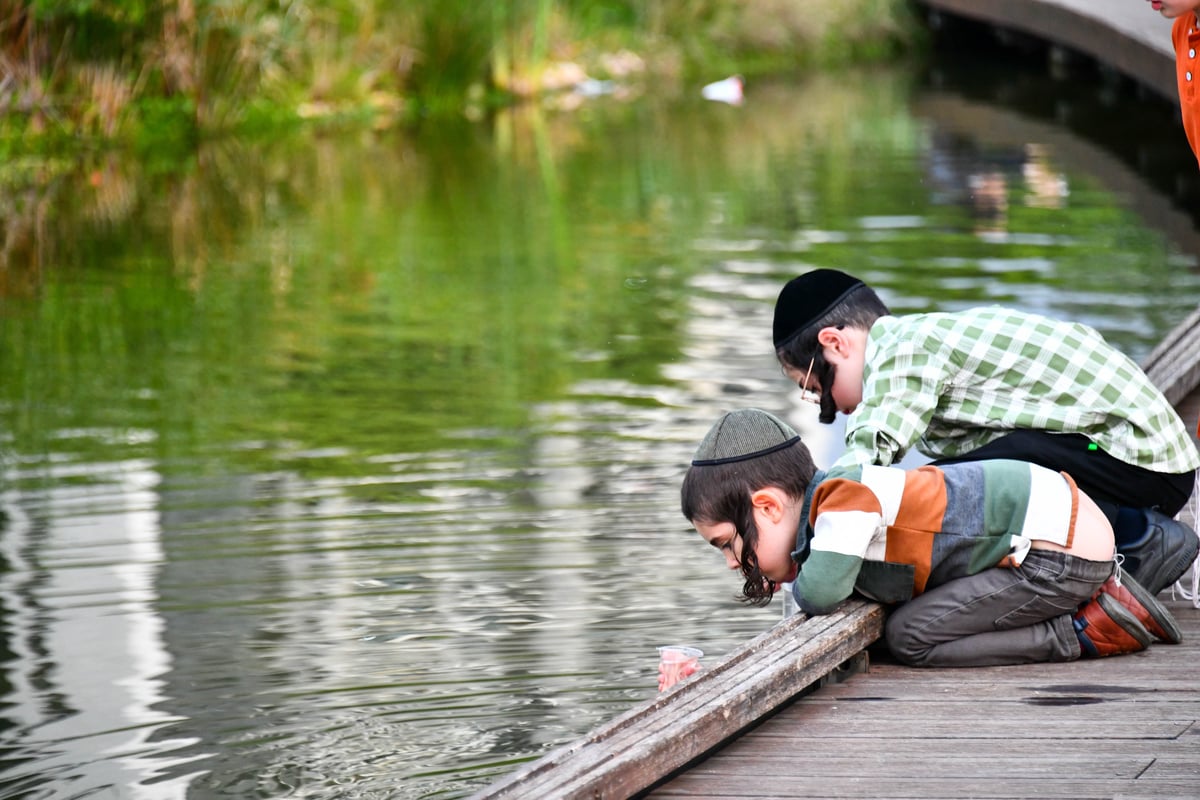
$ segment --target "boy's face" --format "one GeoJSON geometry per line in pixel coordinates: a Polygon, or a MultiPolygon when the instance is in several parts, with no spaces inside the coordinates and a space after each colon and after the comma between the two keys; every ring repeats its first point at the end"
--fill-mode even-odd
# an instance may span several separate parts
{"type": "MultiPolygon", "coordinates": [[[[819,335],[818,339],[822,344],[824,360],[834,368],[834,382],[830,393],[838,410],[847,415],[851,414],[862,401],[863,379],[867,331],[854,328],[825,328],[819,335]]],[[[819,399],[821,392],[819,382],[812,374],[810,369],[801,370],[789,367],[784,370],[787,377],[796,383],[802,391],[813,394],[819,399]]]]}
{"type": "MultiPolygon", "coordinates": [[[[786,582],[795,578],[797,566],[790,556],[796,543],[801,503],[793,501],[788,494],[774,487],[769,487],[753,493],[754,520],[758,535],[754,550],[761,573],[771,581],[786,582]]],[[[730,569],[741,571],[742,562],[743,539],[732,522],[708,523],[696,522],[695,528],[705,540],[722,552],[730,569]]]]}
{"type": "Polygon", "coordinates": [[[1162,16],[1169,19],[1173,19],[1200,8],[1200,0],[1148,0],[1153,10],[1160,12],[1162,16]]]}

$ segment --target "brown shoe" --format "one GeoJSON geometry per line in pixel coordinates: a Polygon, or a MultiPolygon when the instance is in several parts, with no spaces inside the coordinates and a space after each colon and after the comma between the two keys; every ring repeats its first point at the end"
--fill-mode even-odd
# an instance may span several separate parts
{"type": "Polygon", "coordinates": [[[1153,637],[1132,613],[1110,595],[1101,592],[1082,606],[1074,615],[1073,622],[1081,648],[1081,657],[1096,658],[1141,651],[1148,647],[1153,637]]]}
{"type": "Polygon", "coordinates": [[[1122,573],[1119,578],[1114,575],[1099,589],[1101,593],[1111,596],[1124,607],[1156,638],[1164,643],[1177,644],[1182,640],[1182,633],[1170,612],[1142,586],[1126,573],[1122,573]]]}

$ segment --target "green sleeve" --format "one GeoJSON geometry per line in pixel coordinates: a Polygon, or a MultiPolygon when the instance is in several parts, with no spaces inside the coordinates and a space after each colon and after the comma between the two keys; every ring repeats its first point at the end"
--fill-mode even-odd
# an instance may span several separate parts
{"type": "Polygon", "coordinates": [[[826,551],[817,551],[811,553],[794,581],[793,593],[800,609],[811,616],[830,613],[843,601],[851,595],[862,563],[861,557],[826,551]]]}

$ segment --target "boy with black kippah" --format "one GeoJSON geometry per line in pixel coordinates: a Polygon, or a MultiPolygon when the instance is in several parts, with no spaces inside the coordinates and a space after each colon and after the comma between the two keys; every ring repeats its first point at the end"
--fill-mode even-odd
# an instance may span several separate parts
{"type": "Polygon", "coordinates": [[[1065,661],[1143,650],[1154,638],[1176,644],[1181,634],[1169,612],[1134,581],[1115,572],[1113,530],[1100,510],[1066,475],[1023,462],[997,460],[909,470],[868,465],[817,471],[807,448],[789,425],[763,410],[747,409],[724,414],[700,443],[681,489],[681,510],[704,539],[724,553],[728,566],[745,577],[742,597],[755,605],[769,602],[780,582],[790,581],[798,605],[808,614],[828,613],[854,592],[897,606],[885,625],[888,646],[897,659],[916,666],[976,666],[1065,661]]]}
{"type": "Polygon", "coordinates": [[[807,392],[819,395],[821,423],[831,423],[839,410],[846,415],[846,450],[835,465],[891,465],[913,446],[940,464],[993,459],[1017,459],[1068,473],[1100,506],[1113,527],[1125,570],[1154,595],[1180,578],[1197,557],[1200,541],[1192,529],[1174,518],[1193,492],[1200,456],[1177,413],[1139,367],[1086,326],[993,306],[956,312],[893,316],[872,289],[860,280],[837,270],[818,269],[788,281],[776,301],[773,333],[776,355],[786,375],[807,392]]]}

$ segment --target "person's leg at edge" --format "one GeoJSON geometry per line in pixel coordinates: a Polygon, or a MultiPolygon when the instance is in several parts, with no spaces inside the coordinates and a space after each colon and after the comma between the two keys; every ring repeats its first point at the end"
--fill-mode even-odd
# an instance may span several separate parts
{"type": "Polygon", "coordinates": [[[1007,665],[1013,664],[1070,661],[1080,657],[1081,649],[1072,621],[1072,614],[1099,589],[1113,572],[1114,562],[1087,561],[1054,551],[1031,550],[1020,568],[994,568],[935,587],[894,610],[886,623],[886,641],[895,658],[914,666],[951,667],[1007,665]]]}

